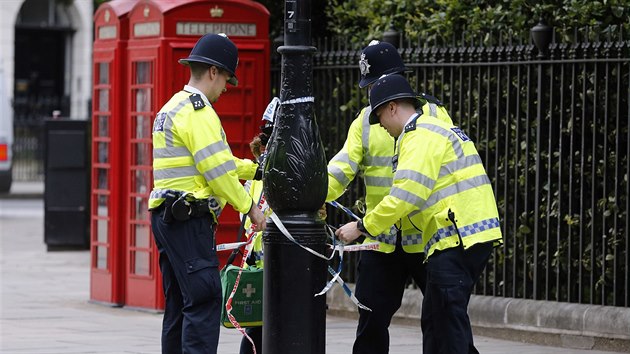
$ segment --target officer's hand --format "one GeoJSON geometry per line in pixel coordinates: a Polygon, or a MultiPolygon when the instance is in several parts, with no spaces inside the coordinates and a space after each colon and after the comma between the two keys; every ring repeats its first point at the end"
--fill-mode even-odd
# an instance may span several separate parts
{"type": "Polygon", "coordinates": [[[357,227],[357,222],[351,222],[344,225],[338,229],[335,233],[341,241],[347,244],[351,243],[355,240],[361,236],[361,231],[357,227]]]}
{"type": "Polygon", "coordinates": [[[255,205],[254,205],[248,214],[253,225],[253,231],[257,232],[262,231],[266,228],[266,221],[265,217],[260,209],[255,205]]]}

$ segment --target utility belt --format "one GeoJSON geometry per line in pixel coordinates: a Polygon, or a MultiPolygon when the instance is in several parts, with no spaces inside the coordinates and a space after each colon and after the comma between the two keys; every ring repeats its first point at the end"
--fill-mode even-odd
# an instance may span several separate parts
{"type": "Polygon", "coordinates": [[[175,221],[185,221],[194,218],[212,217],[209,201],[208,199],[190,199],[189,194],[175,191],[169,191],[164,194],[164,202],[156,208],[150,210],[155,213],[163,212],[162,218],[165,223],[171,223],[175,221]]]}

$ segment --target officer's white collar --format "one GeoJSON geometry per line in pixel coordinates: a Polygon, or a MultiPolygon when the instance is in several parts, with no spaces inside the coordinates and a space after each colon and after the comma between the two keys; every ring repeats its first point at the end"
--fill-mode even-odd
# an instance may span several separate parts
{"type": "Polygon", "coordinates": [[[184,90],[191,93],[198,94],[200,95],[203,100],[205,104],[212,107],[212,106],[205,94],[203,93],[198,89],[194,87],[189,85],[185,85],[183,89],[184,90]]]}

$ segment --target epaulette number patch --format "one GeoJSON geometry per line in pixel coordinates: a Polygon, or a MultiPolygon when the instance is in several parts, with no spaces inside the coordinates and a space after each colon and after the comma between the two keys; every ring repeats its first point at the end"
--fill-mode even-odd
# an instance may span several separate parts
{"type": "Polygon", "coordinates": [[[194,109],[197,110],[201,109],[205,107],[205,104],[203,100],[200,95],[196,94],[192,94],[190,97],[190,100],[193,105],[194,109]]]}
{"type": "Polygon", "coordinates": [[[397,171],[398,159],[398,154],[397,154],[392,157],[392,173],[395,173],[397,171]]]}
{"type": "Polygon", "coordinates": [[[154,122],[153,128],[153,132],[160,132],[164,131],[164,124],[167,117],[167,115],[165,112],[161,112],[159,113],[158,113],[154,122]]]}
{"type": "Polygon", "coordinates": [[[470,141],[470,139],[461,129],[457,127],[454,127],[450,129],[463,141],[466,142],[466,141],[470,141]]]}

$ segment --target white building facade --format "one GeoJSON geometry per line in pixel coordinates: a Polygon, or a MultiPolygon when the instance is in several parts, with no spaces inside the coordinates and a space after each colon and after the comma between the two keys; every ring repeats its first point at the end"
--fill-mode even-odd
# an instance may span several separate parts
{"type": "MultiPolygon", "coordinates": [[[[32,105],[43,98],[50,101],[49,97],[59,96],[64,102],[61,116],[73,119],[88,119],[90,115],[90,102],[92,94],[92,67],[93,19],[93,0],[1,0],[0,13],[4,21],[0,22],[0,65],[4,74],[5,86],[11,99],[17,108],[16,97],[23,97],[21,104],[32,105]]],[[[44,108],[54,108],[55,104],[51,103],[44,108]]],[[[52,111],[46,113],[52,115],[52,111]]]]}

